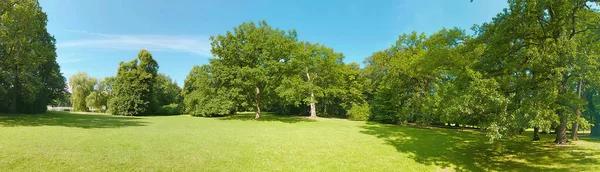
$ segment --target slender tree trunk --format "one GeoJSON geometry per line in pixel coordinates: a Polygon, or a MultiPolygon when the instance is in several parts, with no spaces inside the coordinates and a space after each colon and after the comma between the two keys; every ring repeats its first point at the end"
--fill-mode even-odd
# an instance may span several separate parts
{"type": "Polygon", "coordinates": [[[310,96],[310,117],[312,118],[316,118],[316,108],[314,98],[314,92],[312,88],[312,82],[309,74],[308,72],[306,73],[308,84],[309,82],[310,96]]]}
{"type": "MultiPolygon", "coordinates": [[[[574,140],[579,140],[578,137],[578,127],[579,125],[577,120],[572,124],[571,139],[574,140]]],[[[580,93],[583,85],[582,84],[582,80],[579,80],[577,87],[577,93],[578,97],[581,97],[580,93]]],[[[581,111],[578,107],[577,112],[577,117],[580,117],[581,115],[581,111]]]]}
{"type": "MultiPolygon", "coordinates": [[[[575,121],[572,125],[571,135],[571,139],[574,140],[579,140],[578,137],[578,128],[579,126],[578,121],[575,121]]],[[[577,115],[578,117],[581,116],[581,112],[579,108],[577,111],[577,115]]]]}
{"type": "Polygon", "coordinates": [[[18,66],[15,64],[13,71],[14,77],[14,79],[12,91],[11,103],[9,107],[9,112],[14,113],[16,113],[18,108],[18,98],[20,90],[19,89],[20,85],[19,80],[18,70],[18,66]]]}
{"type": "Polygon", "coordinates": [[[314,100],[314,94],[311,90],[311,97],[310,102],[311,100],[310,106],[311,110],[310,114],[311,113],[310,117],[312,118],[316,118],[317,117],[316,112],[316,108],[314,100]]]}
{"type": "Polygon", "coordinates": [[[256,88],[255,101],[256,108],[255,106],[255,119],[259,119],[260,117],[260,90],[257,86],[256,88]]]}
{"type": "Polygon", "coordinates": [[[327,108],[327,104],[326,103],[322,103],[324,104],[324,109],[323,114],[327,114],[327,110],[326,112],[327,108]]]}
{"type": "Polygon", "coordinates": [[[534,127],[533,140],[534,141],[539,141],[540,139],[539,131],[539,127],[534,127]]]}

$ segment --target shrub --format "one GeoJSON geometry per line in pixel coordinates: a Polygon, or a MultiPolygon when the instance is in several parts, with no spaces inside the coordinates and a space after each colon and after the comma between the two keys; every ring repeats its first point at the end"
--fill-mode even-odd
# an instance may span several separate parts
{"type": "Polygon", "coordinates": [[[160,107],[156,113],[156,115],[177,115],[181,114],[181,109],[179,104],[168,104],[170,105],[165,105],[160,107]]]}
{"type": "Polygon", "coordinates": [[[186,112],[193,116],[211,117],[216,116],[222,116],[234,113],[234,109],[235,105],[233,101],[217,96],[204,95],[197,93],[199,92],[195,92],[186,97],[185,98],[186,112]]]}
{"type": "Polygon", "coordinates": [[[369,119],[371,112],[370,114],[370,109],[367,103],[361,104],[359,104],[353,103],[350,109],[347,113],[350,120],[361,121],[365,121],[365,120],[369,119]]]}

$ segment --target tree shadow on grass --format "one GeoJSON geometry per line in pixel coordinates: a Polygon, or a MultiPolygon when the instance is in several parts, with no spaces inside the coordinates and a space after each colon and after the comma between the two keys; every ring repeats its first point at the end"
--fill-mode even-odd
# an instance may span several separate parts
{"type": "Polygon", "coordinates": [[[257,119],[255,119],[254,113],[242,112],[243,113],[238,113],[234,115],[224,116],[225,117],[220,117],[217,119],[224,120],[231,120],[252,121],[275,121],[287,123],[309,122],[315,122],[315,120],[307,118],[308,117],[302,116],[297,116],[277,115],[273,113],[261,113],[261,118],[257,119]]]}
{"type": "Polygon", "coordinates": [[[579,134],[579,139],[582,140],[590,142],[593,142],[600,143],[600,137],[593,137],[588,134],[579,134]]]}
{"type": "Polygon", "coordinates": [[[64,112],[48,112],[43,114],[0,114],[0,126],[3,127],[35,126],[58,126],[82,128],[115,128],[135,126],[145,126],[144,122],[138,120],[141,118],[133,117],[111,116],[107,115],[89,114],[75,114],[64,112]]]}
{"type": "Polygon", "coordinates": [[[592,157],[600,154],[600,150],[590,149],[574,146],[555,146],[547,142],[531,142],[529,137],[519,137],[500,140],[490,144],[483,133],[471,130],[465,131],[434,128],[429,129],[404,126],[388,125],[370,123],[362,127],[366,130],[360,132],[375,136],[383,140],[388,144],[393,146],[400,152],[409,154],[409,157],[422,164],[439,166],[457,171],[578,171],[593,170],[599,168],[600,160],[592,157]]]}

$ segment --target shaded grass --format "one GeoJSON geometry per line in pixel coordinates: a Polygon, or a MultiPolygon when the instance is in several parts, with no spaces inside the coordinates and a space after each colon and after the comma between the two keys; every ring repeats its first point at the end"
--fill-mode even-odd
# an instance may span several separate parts
{"type": "Polygon", "coordinates": [[[0,171],[593,171],[600,168],[600,143],[586,135],[581,135],[582,141],[574,141],[570,146],[551,146],[552,135],[543,135],[543,142],[529,142],[531,134],[488,144],[484,135],[476,131],[387,125],[343,120],[322,119],[312,120],[305,117],[281,116],[265,113],[262,119],[254,120],[252,113],[218,118],[202,118],[186,116],[120,117],[100,115],[57,113],[34,115],[0,115],[0,171]]]}
{"type": "Polygon", "coordinates": [[[308,122],[315,122],[315,120],[304,116],[279,115],[275,114],[276,113],[265,112],[261,113],[261,118],[255,120],[255,116],[254,112],[243,112],[239,113],[235,114],[237,115],[231,115],[217,118],[223,120],[237,120],[246,121],[250,120],[257,121],[277,121],[287,123],[308,122]]]}
{"type": "MultiPolygon", "coordinates": [[[[556,146],[552,143],[554,135],[542,135],[542,141],[534,142],[530,141],[532,133],[528,132],[514,138],[504,139],[492,143],[488,142],[484,134],[478,131],[470,130],[452,130],[436,128],[421,128],[375,124],[363,126],[366,130],[362,132],[384,140],[388,144],[393,146],[401,153],[406,153],[419,164],[434,165],[457,171],[592,171],[600,169],[600,147],[592,147],[600,144],[583,141],[575,141],[571,146],[556,146]]],[[[590,137],[582,136],[585,140],[590,137]]]]}
{"type": "Polygon", "coordinates": [[[18,115],[14,114],[0,114],[0,126],[5,127],[34,126],[59,126],[83,128],[115,128],[133,126],[143,126],[145,122],[138,120],[141,118],[133,117],[111,116],[100,114],[92,114],[92,113],[73,116],[75,115],[67,112],[49,112],[45,114],[22,114],[18,115]]]}

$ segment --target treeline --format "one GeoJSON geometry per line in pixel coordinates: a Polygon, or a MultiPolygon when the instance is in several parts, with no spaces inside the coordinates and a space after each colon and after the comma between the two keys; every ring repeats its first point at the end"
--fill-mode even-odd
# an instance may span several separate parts
{"type": "MultiPolygon", "coordinates": [[[[218,116],[253,110],[259,119],[261,111],[269,111],[289,115],[324,116],[349,118],[355,120],[370,120],[386,123],[415,123],[423,125],[442,125],[473,126],[486,130],[491,140],[520,133],[529,128],[534,128],[534,140],[539,139],[539,132],[555,132],[557,144],[567,143],[567,130],[571,130],[571,138],[576,140],[579,129],[591,129],[592,135],[600,136],[599,92],[600,78],[600,14],[594,1],[584,0],[509,0],[509,6],[489,22],[474,26],[472,35],[458,28],[440,30],[430,35],[414,33],[400,35],[395,44],[368,57],[363,68],[357,63],[345,64],[343,54],[321,44],[300,41],[295,30],[286,31],[271,27],[264,21],[243,23],[224,34],[210,37],[213,56],[207,64],[192,68],[182,89],[166,75],[158,73],[158,64],[147,50],[140,51],[137,58],[129,62],[121,62],[116,77],[93,78],[81,72],[69,79],[71,91],[70,102],[76,111],[106,111],[116,115],[137,115],[189,113],[194,116],[218,116]]],[[[66,104],[65,80],[61,75],[56,61],[55,40],[46,30],[46,17],[36,1],[8,0],[0,3],[0,112],[21,112],[36,113],[45,111],[48,103],[66,104]]]]}
{"type": "Polygon", "coordinates": [[[181,89],[172,79],[164,74],[158,72],[158,64],[147,50],[141,50],[137,58],[127,63],[121,61],[116,77],[108,77],[101,79],[90,77],[85,73],[77,73],[69,78],[69,84],[72,92],[70,99],[74,111],[91,111],[108,112],[115,115],[123,115],[127,116],[142,115],[168,115],[181,114],[182,112],[180,105],[182,100],[180,95],[181,89]]]}
{"type": "Polygon", "coordinates": [[[371,119],[387,123],[458,124],[477,126],[488,131],[488,137],[493,140],[503,136],[519,133],[528,128],[534,128],[534,140],[539,140],[539,131],[556,132],[556,144],[563,144],[567,142],[566,129],[571,128],[571,138],[577,140],[577,128],[592,128],[592,135],[600,135],[600,124],[597,108],[598,104],[599,68],[599,36],[600,16],[598,10],[592,7],[591,1],[537,1],[511,0],[507,9],[497,15],[492,22],[473,27],[475,34],[470,36],[460,29],[444,29],[429,36],[414,33],[401,35],[395,45],[383,51],[377,52],[367,59],[364,73],[371,81],[373,91],[369,93],[372,114],[371,119]]]}
{"type": "Polygon", "coordinates": [[[353,107],[367,103],[364,94],[364,79],[361,75],[361,68],[357,63],[343,64],[344,55],[322,45],[298,41],[296,30],[285,31],[270,27],[264,20],[258,23],[250,22],[243,23],[225,34],[211,37],[212,52],[215,57],[209,60],[209,64],[201,66],[195,66],[187,77],[183,89],[183,94],[186,112],[196,116],[216,116],[230,114],[242,111],[255,111],[256,118],[260,118],[260,111],[270,111],[283,114],[306,115],[313,117],[317,115],[345,117],[347,111],[353,107]]]}
{"type": "Polygon", "coordinates": [[[48,33],[46,28],[47,20],[47,16],[42,10],[38,2],[31,0],[2,0],[0,3],[0,112],[21,113],[38,113],[45,112],[48,104],[54,100],[63,99],[66,91],[65,82],[65,78],[61,75],[59,67],[56,61],[56,50],[54,37],[48,33]]]}
{"type": "Polygon", "coordinates": [[[321,45],[298,41],[295,30],[287,31],[272,28],[264,22],[241,24],[225,34],[211,37],[212,52],[214,56],[207,65],[194,67],[186,79],[183,94],[187,113],[199,116],[223,115],[241,111],[254,111],[259,119],[261,110],[273,111],[285,114],[298,114],[349,117],[353,119],[367,119],[387,123],[407,123],[473,126],[485,129],[491,141],[504,136],[520,133],[529,128],[534,128],[534,140],[539,139],[539,132],[556,132],[556,143],[563,144],[567,142],[567,129],[571,129],[571,138],[577,140],[577,130],[592,128],[592,135],[600,135],[597,105],[598,100],[599,68],[598,44],[600,19],[598,10],[591,6],[593,1],[535,1],[511,0],[507,9],[497,15],[491,22],[473,27],[474,35],[469,35],[462,29],[443,29],[428,36],[414,32],[401,35],[394,45],[367,58],[363,70],[356,64],[343,64],[343,54],[321,45]]]}

